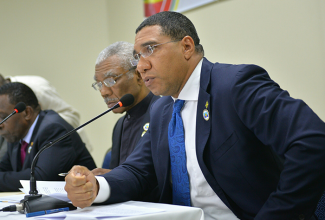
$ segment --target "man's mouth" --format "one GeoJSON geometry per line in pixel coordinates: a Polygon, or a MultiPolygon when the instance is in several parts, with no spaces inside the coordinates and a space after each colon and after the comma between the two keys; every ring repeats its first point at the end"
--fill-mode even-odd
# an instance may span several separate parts
{"type": "Polygon", "coordinates": [[[146,77],[144,80],[144,82],[147,87],[150,86],[155,78],[153,77],[146,77]]]}
{"type": "Polygon", "coordinates": [[[114,103],[110,102],[112,103],[107,103],[107,107],[109,108],[112,108],[116,103],[115,101],[114,103]]]}
{"type": "Polygon", "coordinates": [[[110,98],[106,97],[105,96],[104,101],[108,107],[109,108],[113,107],[118,101],[120,99],[116,98],[110,98]]]}

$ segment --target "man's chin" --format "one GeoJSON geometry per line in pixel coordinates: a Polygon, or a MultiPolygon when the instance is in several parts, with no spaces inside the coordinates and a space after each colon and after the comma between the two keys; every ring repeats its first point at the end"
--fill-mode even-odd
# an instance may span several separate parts
{"type": "Polygon", "coordinates": [[[111,111],[116,114],[117,113],[124,113],[126,109],[124,107],[121,107],[117,108],[113,110],[111,111]]]}
{"type": "Polygon", "coordinates": [[[5,140],[7,143],[11,143],[18,142],[20,139],[17,140],[12,138],[7,138],[6,136],[2,136],[5,140]]]}

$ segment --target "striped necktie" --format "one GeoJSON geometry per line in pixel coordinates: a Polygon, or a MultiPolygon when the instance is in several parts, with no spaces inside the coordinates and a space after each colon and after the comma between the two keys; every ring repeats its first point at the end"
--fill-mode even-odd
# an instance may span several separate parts
{"type": "Polygon", "coordinates": [[[28,145],[28,143],[24,141],[22,141],[21,146],[20,152],[21,158],[21,165],[23,166],[24,161],[26,156],[26,149],[28,145]]]}

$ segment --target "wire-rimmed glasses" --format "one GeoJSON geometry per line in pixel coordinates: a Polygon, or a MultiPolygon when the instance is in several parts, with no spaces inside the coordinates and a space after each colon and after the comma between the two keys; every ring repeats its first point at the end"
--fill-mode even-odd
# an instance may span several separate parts
{"type": "Polygon", "coordinates": [[[181,40],[173,40],[175,41],[171,41],[159,44],[153,45],[148,45],[142,48],[139,53],[135,54],[134,54],[132,59],[130,59],[130,62],[132,66],[137,66],[137,65],[139,61],[141,56],[145,58],[153,54],[155,48],[158,46],[169,43],[173,42],[177,42],[181,40]]]}
{"type": "Polygon", "coordinates": [[[116,76],[110,76],[106,78],[102,81],[98,82],[94,82],[92,85],[93,88],[97,91],[101,91],[101,90],[103,87],[104,84],[106,87],[111,87],[115,85],[116,83],[116,79],[129,72],[132,70],[136,69],[134,68],[132,68],[127,71],[123,73],[119,74],[116,76]]]}

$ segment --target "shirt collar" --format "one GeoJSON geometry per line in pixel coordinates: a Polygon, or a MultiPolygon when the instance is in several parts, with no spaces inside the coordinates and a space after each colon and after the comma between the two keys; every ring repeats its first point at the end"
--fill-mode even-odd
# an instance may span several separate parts
{"type": "Polygon", "coordinates": [[[178,99],[189,101],[197,101],[198,99],[200,84],[200,75],[202,66],[203,58],[202,58],[194,70],[184,86],[179,95],[178,98],[176,98],[172,97],[174,101],[178,99]]]}
{"type": "Polygon", "coordinates": [[[27,134],[22,140],[23,140],[27,143],[30,143],[33,132],[39,117],[39,115],[38,115],[30,128],[27,134]]]}

